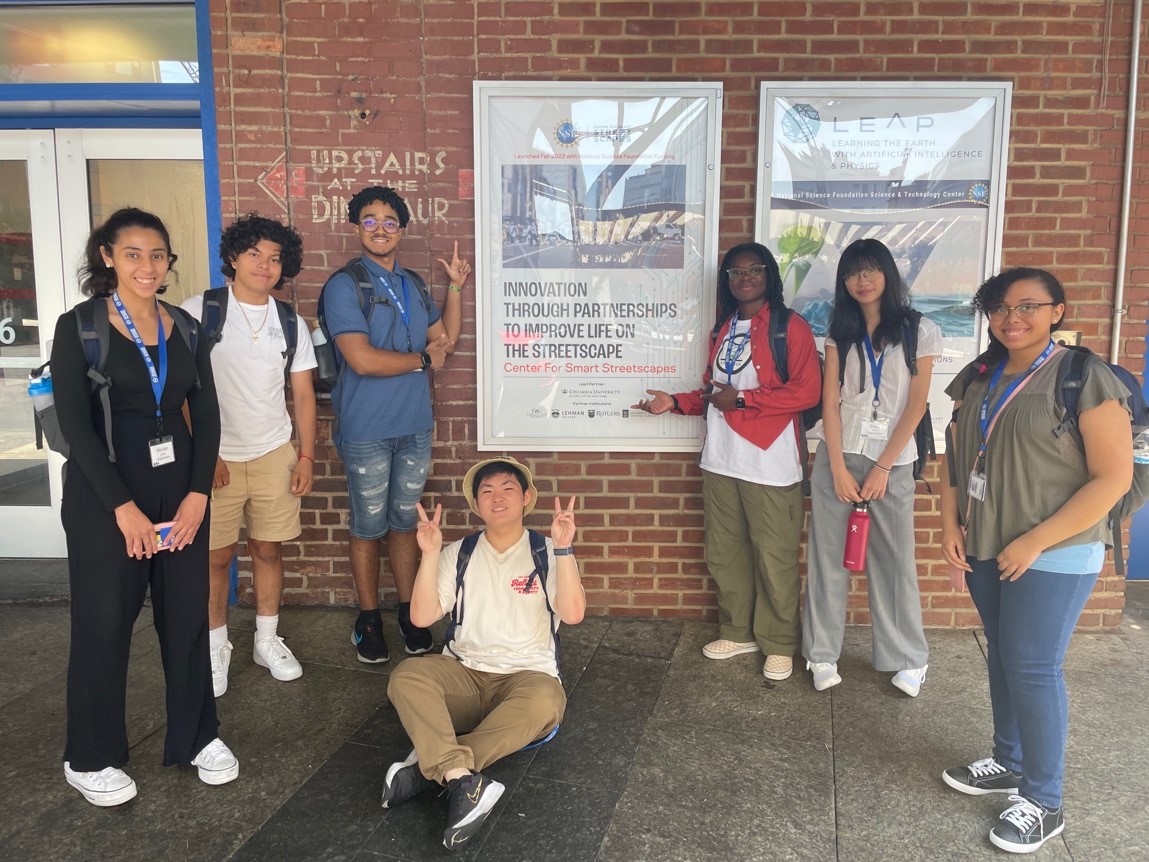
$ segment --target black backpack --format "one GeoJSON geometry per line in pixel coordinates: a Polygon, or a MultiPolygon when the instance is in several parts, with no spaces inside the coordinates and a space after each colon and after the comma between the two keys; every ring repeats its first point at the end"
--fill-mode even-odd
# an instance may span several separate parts
{"type": "MultiPolygon", "coordinates": [[[[205,291],[203,297],[203,304],[200,322],[210,350],[222,340],[228,305],[228,290],[226,286],[205,291]]],[[[271,297],[275,304],[287,347],[282,353],[285,360],[285,379],[289,380],[291,366],[297,349],[298,333],[297,315],[291,304],[271,297]]]]}
{"type": "MultiPolygon", "coordinates": [[[[88,366],[87,376],[90,380],[91,392],[99,392],[109,461],[116,462],[112,433],[112,416],[108,392],[113,382],[105,373],[110,341],[110,323],[105,296],[89,298],[72,309],[76,319],[78,332],[88,366]]],[[[43,448],[45,441],[49,448],[68,458],[70,451],[61,431],[54,404],[36,411],[37,448],[43,448]]],[[[184,310],[159,300],[169,314],[175,327],[194,358],[197,350],[199,330],[194,319],[184,310]]],[[[29,373],[30,380],[39,380],[50,365],[50,361],[29,373]]],[[[200,388],[198,371],[194,387],[200,388]]]]}
{"type": "MultiPolygon", "coordinates": [[[[555,613],[549,599],[546,588],[549,569],[545,538],[539,531],[527,530],[534,570],[527,577],[525,590],[529,592],[536,576],[538,577],[544,601],[550,617],[550,630],[552,634],[557,673],[559,669],[559,652],[560,640],[555,621],[555,613]]],[[[457,559],[456,572],[456,599],[444,640],[445,648],[453,653],[451,646],[458,626],[462,625],[464,618],[464,577],[472,554],[483,531],[468,534],[462,541],[457,559]]]]}
{"type": "MultiPolygon", "coordinates": [[[[1071,353],[1059,366],[1055,396],[1058,406],[1064,409],[1064,417],[1053,433],[1058,436],[1070,432],[1084,452],[1084,445],[1078,424],[1080,391],[1091,364],[1105,361],[1086,348],[1069,346],[1071,353]]],[[[1135,463],[1131,487],[1109,512],[1108,521],[1111,529],[1114,564],[1117,575],[1124,578],[1125,572],[1122,538],[1122,523],[1141,508],[1149,495],[1149,465],[1135,463]]],[[[1130,392],[1128,404],[1131,415],[1131,433],[1134,438],[1149,427],[1149,410],[1140,383],[1132,373],[1120,365],[1104,363],[1130,392]]]]}
{"type": "MultiPolygon", "coordinates": [[[[324,338],[324,343],[316,347],[316,353],[325,352],[325,361],[319,361],[319,367],[333,369],[332,375],[319,377],[320,382],[329,388],[333,387],[343,372],[344,363],[340,362],[340,354],[335,348],[326,320],[324,306],[324,296],[327,288],[333,278],[342,273],[349,275],[357,285],[360,305],[365,321],[369,323],[376,304],[391,305],[389,298],[376,294],[372,277],[365,264],[358,257],[349,261],[329,277],[321,290],[317,305],[317,319],[324,338]]],[[[430,294],[424,279],[412,270],[403,270],[416,285],[418,294],[425,311],[430,312],[432,306],[430,294]]]]}
{"type": "MultiPolygon", "coordinates": [[[[914,432],[914,438],[918,454],[913,466],[913,476],[915,480],[922,480],[925,466],[929,460],[936,459],[937,453],[929,404],[927,403],[925,411],[914,432]]],[[[904,357],[912,377],[917,374],[916,358],[919,330],[922,314],[914,309],[909,309],[902,341],[904,357]]],[[[843,388],[844,378],[845,354],[839,351],[840,358],[838,367],[839,387],[843,388]]],[[[865,361],[860,363],[859,384],[859,391],[863,391],[865,384],[865,361]]]]}

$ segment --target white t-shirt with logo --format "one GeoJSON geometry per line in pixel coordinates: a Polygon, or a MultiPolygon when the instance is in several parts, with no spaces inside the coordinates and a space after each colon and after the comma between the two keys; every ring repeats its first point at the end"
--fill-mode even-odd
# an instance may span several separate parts
{"type": "MultiPolygon", "coordinates": [[[[221,438],[219,455],[224,461],[247,462],[273,451],[292,439],[292,421],[287,409],[284,375],[287,345],[278,311],[270,297],[267,307],[240,303],[229,288],[227,310],[221,339],[211,351],[212,367],[221,415],[221,438]],[[252,329],[257,330],[258,340],[253,341],[252,329]]],[[[297,344],[291,372],[308,371],[317,365],[307,325],[301,316],[297,316],[297,344]]],[[[186,300],[181,306],[198,320],[202,318],[203,294],[186,300]]]]}
{"type": "MultiPolygon", "coordinates": [[[[527,592],[527,581],[534,568],[528,534],[524,529],[523,537],[506,551],[499,554],[488,542],[485,533],[480,536],[467,567],[462,594],[462,619],[456,630],[453,643],[444,649],[444,654],[455,654],[465,667],[484,672],[506,674],[527,670],[558,676],[550,616],[543,596],[540,579],[536,577],[527,592]]],[[[457,562],[462,539],[444,547],[439,558],[438,589],[440,605],[446,615],[455,607],[457,562]]],[[[553,608],[556,594],[557,573],[551,538],[546,538],[548,566],[547,593],[553,608]]],[[[554,619],[555,631],[560,623],[556,615],[554,619]]]]}

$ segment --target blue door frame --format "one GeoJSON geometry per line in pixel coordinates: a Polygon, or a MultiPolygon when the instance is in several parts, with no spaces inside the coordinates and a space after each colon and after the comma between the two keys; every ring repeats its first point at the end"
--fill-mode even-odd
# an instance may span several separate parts
{"type": "MultiPolygon", "coordinates": [[[[1147,506],[1133,516],[1130,531],[1130,546],[1128,554],[1127,580],[1149,580],[1149,506],[1147,506]]],[[[1146,373],[1142,391],[1149,401],[1149,373],[1146,373]]],[[[1146,337],[1146,369],[1149,370],[1149,336],[1146,337]]]]}

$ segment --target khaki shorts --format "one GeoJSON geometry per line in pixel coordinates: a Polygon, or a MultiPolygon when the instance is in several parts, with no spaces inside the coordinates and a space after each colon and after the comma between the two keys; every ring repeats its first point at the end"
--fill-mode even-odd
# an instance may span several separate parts
{"type": "Polygon", "coordinates": [[[212,551],[237,543],[241,526],[246,526],[248,537],[259,541],[280,542],[296,538],[301,532],[300,512],[302,499],[293,495],[290,490],[292,473],[298,461],[293,445],[289,443],[249,462],[225,462],[230,474],[230,484],[212,490],[212,502],[209,546],[212,551]]]}

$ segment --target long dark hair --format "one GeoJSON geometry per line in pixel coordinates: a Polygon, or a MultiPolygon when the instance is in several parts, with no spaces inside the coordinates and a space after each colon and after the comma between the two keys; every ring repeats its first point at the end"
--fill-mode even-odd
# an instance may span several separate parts
{"type": "MultiPolygon", "coordinates": [[[[1028,267],[1015,267],[993,276],[981,285],[972,300],[972,305],[975,310],[988,316],[989,310],[1002,305],[1005,295],[1013,284],[1025,280],[1032,280],[1040,282],[1048,293],[1052,302],[1059,304],[1066,304],[1066,297],[1064,287],[1056,277],[1046,270],[1028,267]]],[[[985,376],[995,367],[1008,356],[1008,349],[989,331],[989,342],[987,348],[975,361],[978,371],[978,376],[985,376]]],[[[1066,313],[1060,319],[1053,322],[1052,329],[1057,329],[1065,322],[1066,313]]]]}
{"type": "Polygon", "coordinates": [[[846,279],[866,269],[877,269],[885,277],[885,286],[879,305],[880,319],[872,339],[876,351],[888,345],[897,345],[903,342],[905,325],[910,313],[909,289],[902,278],[890,251],[881,241],[867,237],[851,243],[841,254],[837,268],[834,303],[828,332],[839,350],[839,361],[844,363],[849,349],[856,346],[861,357],[863,339],[867,331],[862,308],[846,288],[846,279]]]}
{"type": "Polygon", "coordinates": [[[778,264],[769,249],[759,243],[749,242],[736,245],[725,254],[720,265],[717,296],[719,308],[719,323],[731,317],[737,310],[739,305],[730,288],[730,281],[726,271],[738,255],[748,252],[754,254],[766,268],[766,302],[772,314],[780,312],[783,307],[783,288],[778,264]]]}
{"type": "MultiPolygon", "coordinates": [[[[108,296],[116,290],[118,281],[115,269],[104,263],[101,249],[110,254],[121,231],[131,228],[138,228],[156,231],[163,239],[168,255],[168,272],[174,272],[174,266],[178,258],[172,251],[170,238],[167,228],[158,216],[136,208],[128,207],[116,211],[102,224],[91,231],[85,247],[84,262],[78,274],[82,293],[87,296],[108,296]]],[[[166,285],[158,288],[157,293],[164,293],[166,285]]]]}

